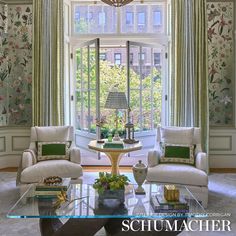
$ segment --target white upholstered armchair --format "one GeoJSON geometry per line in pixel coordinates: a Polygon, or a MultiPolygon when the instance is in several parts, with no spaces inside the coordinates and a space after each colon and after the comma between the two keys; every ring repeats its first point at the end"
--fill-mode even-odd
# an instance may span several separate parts
{"type": "MultiPolygon", "coordinates": [[[[31,127],[31,140],[29,148],[23,152],[18,172],[17,183],[31,183],[38,182],[44,178],[50,176],[58,176],[66,178],[77,178],[82,176],[82,168],[80,164],[81,163],[80,150],[75,146],[74,141],[74,131],[72,126],[60,126],[38,127],[31,127]],[[39,144],[55,144],[66,144],[66,155],[61,158],[52,154],[58,154],[58,150],[56,153],[51,153],[55,150],[50,149],[50,145],[48,146],[49,148],[45,149],[44,152],[49,152],[49,156],[42,156],[46,154],[42,154],[41,158],[40,160],[39,155],[40,149],[39,144]]],[[[54,149],[60,149],[60,145],[58,146],[54,146],[54,149]]]]}
{"type": "Polygon", "coordinates": [[[202,204],[206,209],[208,201],[208,158],[206,153],[202,152],[201,143],[201,139],[200,128],[171,127],[161,128],[160,126],[157,130],[157,134],[156,145],[154,149],[149,151],[148,156],[148,166],[147,181],[151,182],[168,183],[178,184],[187,186],[188,188],[193,194],[202,204]],[[175,144],[190,144],[196,145],[195,152],[195,166],[183,164],[164,163],[160,163],[160,157],[161,153],[160,142],[175,144]],[[190,130],[192,130],[192,138],[189,134],[191,133],[190,130]]]}

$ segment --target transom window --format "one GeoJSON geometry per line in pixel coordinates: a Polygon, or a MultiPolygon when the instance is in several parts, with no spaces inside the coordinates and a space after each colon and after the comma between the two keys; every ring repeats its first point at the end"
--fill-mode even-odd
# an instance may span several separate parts
{"type": "Polygon", "coordinates": [[[93,35],[104,34],[124,34],[128,33],[137,34],[145,33],[154,34],[166,33],[166,1],[165,0],[161,1],[151,1],[148,3],[133,2],[127,5],[120,8],[111,7],[98,1],[96,4],[87,3],[83,1],[79,2],[74,2],[73,5],[72,19],[73,25],[73,34],[93,35]]]}
{"type": "Polygon", "coordinates": [[[159,11],[154,11],[153,14],[153,25],[156,26],[161,26],[162,22],[161,14],[161,10],[157,10],[159,11]]]}
{"type": "Polygon", "coordinates": [[[145,12],[139,12],[138,15],[138,26],[144,26],[146,23],[146,19],[145,14],[146,16],[145,12]]]}
{"type": "Polygon", "coordinates": [[[126,25],[133,25],[134,23],[134,13],[132,12],[127,11],[126,14],[126,25]]]}

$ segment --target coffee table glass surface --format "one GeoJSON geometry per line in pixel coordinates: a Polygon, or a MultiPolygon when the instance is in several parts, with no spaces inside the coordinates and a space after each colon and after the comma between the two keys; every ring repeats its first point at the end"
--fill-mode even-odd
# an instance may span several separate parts
{"type": "Polygon", "coordinates": [[[135,185],[129,185],[126,189],[124,205],[118,205],[116,199],[110,199],[104,202],[104,205],[98,205],[98,194],[92,185],[82,184],[71,184],[71,185],[68,191],[68,201],[60,205],[60,208],[55,208],[55,203],[56,199],[39,199],[34,196],[35,185],[30,185],[27,190],[23,193],[21,197],[10,210],[6,216],[10,218],[159,218],[194,217],[207,217],[205,210],[188,189],[187,187],[181,186],[177,186],[179,189],[181,198],[187,201],[189,208],[187,213],[170,212],[172,211],[155,213],[150,203],[151,196],[159,195],[163,197],[163,185],[151,184],[144,184],[143,186],[146,192],[146,195],[135,195],[134,190],[137,186],[135,185]]]}

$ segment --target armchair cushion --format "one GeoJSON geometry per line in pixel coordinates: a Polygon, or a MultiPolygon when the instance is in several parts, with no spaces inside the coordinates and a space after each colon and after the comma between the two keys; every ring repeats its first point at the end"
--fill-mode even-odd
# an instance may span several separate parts
{"type": "Polygon", "coordinates": [[[70,142],[37,142],[38,152],[37,160],[40,161],[50,160],[55,159],[62,159],[69,160],[69,154],[70,142]]]}
{"type": "Polygon", "coordinates": [[[187,145],[193,144],[194,128],[188,127],[164,127],[160,128],[160,133],[161,139],[160,141],[164,143],[179,144],[189,144],[187,145]]]}
{"type": "Polygon", "coordinates": [[[57,126],[41,127],[37,127],[36,125],[35,129],[36,131],[36,135],[35,139],[37,140],[31,140],[34,141],[40,141],[49,142],[56,141],[60,142],[67,141],[71,141],[70,132],[70,126],[61,126],[55,127],[57,126]]]}
{"type": "Polygon", "coordinates": [[[42,180],[42,178],[50,176],[53,174],[59,176],[63,178],[77,178],[81,176],[82,174],[82,169],[81,165],[77,164],[74,163],[67,160],[49,160],[47,161],[43,161],[36,163],[36,164],[25,169],[21,172],[21,183],[33,183],[38,182],[42,180]]]}
{"type": "Polygon", "coordinates": [[[148,181],[152,182],[180,184],[186,185],[201,186],[207,186],[208,184],[208,178],[207,174],[203,171],[196,168],[192,166],[187,165],[175,164],[160,164],[148,169],[147,178],[148,181]]]}
{"type": "Polygon", "coordinates": [[[195,165],[195,159],[194,155],[195,147],[194,145],[190,145],[172,144],[162,143],[160,144],[161,150],[161,154],[160,163],[174,163],[191,165],[195,165]]]}

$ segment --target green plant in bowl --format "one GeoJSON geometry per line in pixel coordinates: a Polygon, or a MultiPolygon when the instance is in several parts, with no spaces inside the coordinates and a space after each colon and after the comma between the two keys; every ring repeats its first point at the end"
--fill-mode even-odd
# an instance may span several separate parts
{"type": "Polygon", "coordinates": [[[93,187],[97,190],[99,194],[102,194],[104,191],[109,190],[115,191],[116,190],[124,190],[126,185],[130,184],[129,183],[129,180],[127,176],[123,175],[117,175],[104,172],[99,172],[99,178],[96,179],[94,184],[93,187]]]}

